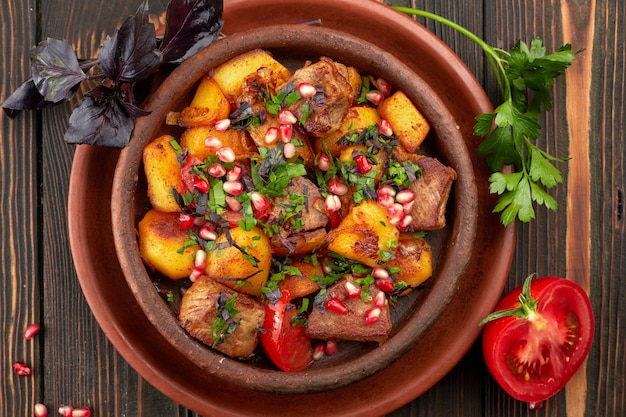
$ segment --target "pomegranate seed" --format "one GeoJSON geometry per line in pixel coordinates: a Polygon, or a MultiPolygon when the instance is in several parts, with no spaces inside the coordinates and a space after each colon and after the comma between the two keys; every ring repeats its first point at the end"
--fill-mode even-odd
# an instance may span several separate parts
{"type": "Polygon", "coordinates": [[[235,158],[235,154],[231,147],[221,147],[217,150],[216,154],[219,160],[226,163],[234,162],[235,158]]]}
{"type": "Polygon", "coordinates": [[[218,163],[214,163],[208,168],[208,172],[212,177],[217,178],[223,177],[227,173],[226,169],[222,164],[218,163]]]}
{"type": "Polygon", "coordinates": [[[385,306],[386,300],[386,296],[384,292],[380,291],[379,291],[374,298],[374,306],[379,308],[383,308],[385,306]]]}
{"type": "Polygon", "coordinates": [[[330,311],[340,314],[346,314],[348,313],[348,309],[347,307],[342,301],[335,297],[330,297],[332,298],[327,299],[325,303],[325,308],[330,311]]]}
{"type": "Polygon", "coordinates": [[[355,156],[354,159],[358,168],[360,173],[365,174],[366,174],[371,171],[373,167],[370,161],[367,157],[367,156],[361,154],[355,156]]]}
{"type": "Polygon", "coordinates": [[[29,376],[32,374],[32,370],[29,366],[22,362],[16,361],[13,365],[14,370],[17,375],[22,376],[29,376]]]}
{"type": "Polygon", "coordinates": [[[416,196],[414,191],[410,190],[403,190],[399,192],[398,192],[395,197],[396,202],[403,204],[409,203],[415,200],[416,196]]]}
{"type": "Polygon", "coordinates": [[[227,118],[226,119],[222,119],[217,121],[215,124],[215,129],[219,132],[225,132],[231,125],[231,120],[227,118]]]}
{"type": "Polygon", "coordinates": [[[377,279],[375,282],[375,286],[380,290],[387,293],[392,293],[394,290],[394,283],[392,278],[385,278],[381,279],[377,279]]]}
{"type": "Polygon", "coordinates": [[[333,229],[338,227],[342,221],[342,217],[339,211],[334,211],[336,212],[329,212],[330,224],[331,228],[333,228],[333,229]]]}
{"type": "Polygon", "coordinates": [[[91,416],[91,412],[89,408],[87,407],[81,407],[74,409],[71,414],[71,417],[89,417],[91,416]]]}
{"type": "Polygon", "coordinates": [[[236,165],[229,169],[226,173],[226,177],[227,181],[240,181],[243,175],[243,169],[240,165],[236,165]]]}
{"type": "Polygon", "coordinates": [[[240,181],[225,181],[223,184],[223,190],[227,193],[235,196],[239,196],[243,191],[243,183],[240,181]]]}
{"type": "Polygon", "coordinates": [[[195,220],[191,214],[185,213],[181,213],[179,216],[179,220],[180,228],[183,230],[188,230],[195,225],[195,220]]]}
{"type": "Polygon", "coordinates": [[[189,276],[189,280],[192,282],[196,282],[197,279],[204,274],[204,271],[197,269],[193,269],[190,274],[189,276]]]}
{"type": "Polygon", "coordinates": [[[413,222],[412,216],[408,215],[407,215],[403,217],[397,225],[397,226],[401,231],[405,231],[411,226],[412,220],[413,222]]]}
{"type": "Polygon", "coordinates": [[[279,134],[279,129],[275,127],[270,127],[266,132],[264,139],[264,142],[269,145],[273,144],[274,143],[278,140],[279,134]]]}
{"type": "Polygon", "coordinates": [[[385,97],[384,96],[380,91],[376,90],[370,90],[366,95],[366,99],[372,103],[373,105],[377,106],[381,104],[385,97]]]}
{"type": "Polygon", "coordinates": [[[338,350],[338,346],[336,341],[334,340],[329,340],[327,341],[326,342],[325,351],[328,356],[335,354],[338,350]]]}
{"type": "Polygon", "coordinates": [[[250,194],[250,198],[253,205],[254,209],[258,211],[263,212],[269,209],[270,205],[270,204],[266,197],[261,194],[257,192],[253,192],[250,194]]]}
{"type": "Polygon", "coordinates": [[[313,360],[319,360],[323,358],[324,357],[326,348],[324,343],[317,343],[314,348],[313,355],[313,360]]]}
{"type": "Polygon", "coordinates": [[[226,196],[225,200],[227,204],[232,211],[237,212],[241,211],[243,207],[241,203],[235,198],[231,196],[226,196]]]}
{"type": "Polygon", "coordinates": [[[372,276],[376,279],[385,279],[390,277],[389,273],[387,270],[383,268],[377,267],[372,270],[372,276]]]}
{"type": "Polygon", "coordinates": [[[392,88],[391,84],[386,80],[382,78],[378,78],[375,83],[378,89],[383,95],[388,96],[390,95],[392,88]]]}
{"type": "Polygon", "coordinates": [[[72,415],[73,409],[74,411],[73,407],[69,406],[65,405],[67,406],[62,406],[58,409],[58,413],[63,416],[66,417],[71,417],[72,415]]]}
{"type": "Polygon", "coordinates": [[[317,163],[318,168],[322,171],[326,172],[326,171],[330,170],[331,166],[331,164],[329,156],[325,153],[321,153],[318,158],[317,163]]]}
{"type": "Polygon", "coordinates": [[[193,187],[197,190],[202,193],[207,193],[209,188],[208,182],[205,179],[195,176],[193,178],[193,187]]]}
{"type": "Polygon", "coordinates": [[[349,281],[346,281],[345,285],[348,295],[349,298],[358,298],[361,294],[361,288],[358,286],[349,281]]]}
{"type": "Polygon", "coordinates": [[[290,142],[292,138],[293,132],[293,126],[289,124],[281,124],[279,128],[281,140],[285,144],[290,142]]]}
{"type": "Polygon", "coordinates": [[[415,200],[410,202],[402,204],[403,209],[405,213],[410,213],[415,203],[415,200]]]}
{"type": "Polygon", "coordinates": [[[287,110],[280,110],[278,113],[278,119],[281,125],[282,124],[292,125],[298,122],[298,120],[294,114],[291,111],[287,110]]]}
{"type": "Polygon", "coordinates": [[[392,136],[394,132],[391,125],[387,120],[383,119],[380,121],[379,128],[379,133],[386,136],[392,136]]]}
{"type": "Polygon", "coordinates": [[[393,224],[397,224],[401,219],[404,215],[404,209],[401,204],[397,203],[395,203],[391,206],[386,208],[386,213],[389,218],[390,218],[390,222],[393,224]]]}
{"type": "Polygon", "coordinates": [[[384,185],[377,190],[377,200],[378,204],[386,208],[390,207],[394,204],[395,200],[395,190],[391,187],[387,185],[384,185]]]}
{"type": "Polygon", "coordinates": [[[316,94],[317,90],[315,86],[311,84],[306,82],[302,82],[297,86],[297,90],[301,97],[305,98],[309,98],[314,96],[316,94]]]}
{"type": "Polygon", "coordinates": [[[395,197],[396,193],[395,189],[389,185],[383,185],[376,191],[379,196],[383,195],[388,196],[395,197]]]}
{"type": "Polygon", "coordinates": [[[338,196],[341,196],[345,195],[348,191],[348,187],[344,184],[334,180],[333,180],[329,182],[328,187],[329,192],[330,192],[338,196]]]}
{"type": "Polygon", "coordinates": [[[37,417],[47,417],[48,413],[48,409],[47,408],[44,404],[38,403],[34,405],[34,416],[37,417]]]}
{"type": "Polygon", "coordinates": [[[283,153],[285,158],[287,159],[291,159],[295,156],[297,151],[296,147],[293,143],[289,142],[284,145],[283,153]]]}
{"type": "Polygon", "coordinates": [[[35,323],[28,326],[25,330],[23,334],[24,339],[28,340],[33,338],[40,330],[40,325],[35,323]]]}
{"type": "Polygon", "coordinates": [[[325,203],[325,208],[327,212],[336,212],[340,210],[341,206],[341,201],[338,196],[333,194],[329,194],[326,198],[325,203]]]}
{"type": "Polygon", "coordinates": [[[194,260],[194,268],[204,270],[206,266],[207,255],[205,251],[203,249],[199,249],[196,253],[194,260]]]}
{"type": "Polygon", "coordinates": [[[382,311],[380,307],[374,307],[368,310],[367,310],[365,314],[365,318],[366,324],[371,325],[375,323],[379,320],[380,315],[382,311]]]}
{"type": "Polygon", "coordinates": [[[206,148],[214,149],[218,149],[222,147],[222,141],[218,138],[214,136],[210,136],[206,138],[204,143],[206,148]]]}
{"type": "Polygon", "coordinates": [[[208,241],[212,241],[216,239],[217,239],[217,235],[215,231],[211,225],[207,224],[204,224],[198,232],[198,236],[202,239],[208,241]]]}

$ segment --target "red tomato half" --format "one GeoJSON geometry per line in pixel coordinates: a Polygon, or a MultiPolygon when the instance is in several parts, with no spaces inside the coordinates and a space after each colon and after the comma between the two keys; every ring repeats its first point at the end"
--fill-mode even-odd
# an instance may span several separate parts
{"type": "Polygon", "coordinates": [[[524,296],[523,287],[516,288],[504,297],[496,307],[496,312],[492,316],[503,310],[517,311],[520,315],[496,318],[486,324],[482,340],[483,352],[487,365],[491,373],[504,390],[516,399],[531,403],[531,407],[538,407],[546,399],[557,393],[566,384],[583,362],[590,350],[594,331],[594,319],[589,299],[583,288],[564,278],[545,277],[530,281],[530,295],[524,296]]]}
{"type": "Polygon", "coordinates": [[[313,351],[310,339],[306,335],[306,328],[300,324],[292,325],[292,320],[297,312],[296,306],[291,303],[288,291],[283,291],[280,300],[274,304],[268,303],[266,307],[266,313],[263,328],[265,330],[260,333],[260,342],[268,356],[277,367],[286,372],[299,371],[304,369],[313,361],[313,351]]]}

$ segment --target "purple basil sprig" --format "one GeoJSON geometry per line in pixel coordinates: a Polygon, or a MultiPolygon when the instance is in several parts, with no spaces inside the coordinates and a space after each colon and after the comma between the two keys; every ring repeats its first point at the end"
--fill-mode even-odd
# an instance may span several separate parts
{"type": "Polygon", "coordinates": [[[223,25],[223,0],[170,0],[166,13],[166,31],[162,41],[158,41],[153,24],[149,22],[148,1],[144,0],[139,7],[135,15],[128,17],[112,37],[107,37],[96,60],[80,60],[67,42],[49,38],[37,45],[31,53],[31,78],[18,87],[1,105],[8,117],[14,117],[22,110],[41,109],[49,105],[72,99],[82,82],[89,80],[98,82],[97,86],[85,94],[70,116],[70,125],[65,135],[66,142],[72,144],[87,144],[118,148],[126,146],[130,139],[135,119],[149,113],[140,108],[134,93],[163,63],[180,63],[214,41],[220,33],[223,25]]]}

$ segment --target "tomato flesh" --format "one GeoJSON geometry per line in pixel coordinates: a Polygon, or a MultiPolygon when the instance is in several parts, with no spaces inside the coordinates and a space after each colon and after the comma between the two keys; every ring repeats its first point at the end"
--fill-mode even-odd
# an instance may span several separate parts
{"type": "Polygon", "coordinates": [[[274,364],[284,371],[289,372],[299,371],[304,369],[313,361],[313,351],[310,339],[306,335],[306,328],[300,324],[292,324],[292,319],[297,313],[297,309],[295,305],[290,302],[289,291],[283,291],[280,300],[273,304],[269,303],[266,307],[266,312],[263,330],[260,334],[260,342],[265,351],[274,364]]]}
{"type": "MultiPolygon", "coordinates": [[[[578,285],[566,279],[549,277],[533,280],[531,284],[531,295],[537,302],[536,312],[527,318],[509,317],[501,318],[486,324],[483,336],[483,353],[490,372],[505,391],[518,400],[534,403],[540,402],[554,395],[566,384],[583,362],[590,350],[594,329],[594,319],[588,296],[578,285]]],[[[496,311],[519,307],[518,297],[521,292],[521,286],[507,294],[496,307],[496,311]]]]}

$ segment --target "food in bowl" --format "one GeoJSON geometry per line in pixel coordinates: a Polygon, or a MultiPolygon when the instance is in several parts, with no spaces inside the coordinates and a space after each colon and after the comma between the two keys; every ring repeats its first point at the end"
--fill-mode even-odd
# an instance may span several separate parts
{"type": "Polygon", "coordinates": [[[168,122],[186,128],[180,137],[161,135],[143,149],[150,207],[139,224],[139,249],[147,265],[167,278],[186,282],[178,311],[180,325],[205,344],[232,357],[247,359],[258,353],[258,342],[277,367],[286,371],[302,370],[323,352],[332,353],[338,340],[385,343],[392,329],[390,307],[432,274],[431,246],[418,232],[445,228],[445,208],[456,172],[434,158],[416,153],[429,131],[429,123],[402,91],[395,90],[384,80],[360,74],[356,69],[324,57],[292,72],[265,51],[258,49],[238,56],[210,71],[201,81],[189,106],[168,116],[168,122]]]}

